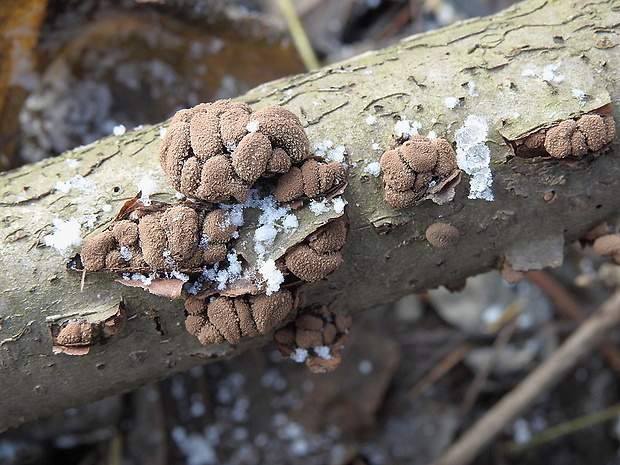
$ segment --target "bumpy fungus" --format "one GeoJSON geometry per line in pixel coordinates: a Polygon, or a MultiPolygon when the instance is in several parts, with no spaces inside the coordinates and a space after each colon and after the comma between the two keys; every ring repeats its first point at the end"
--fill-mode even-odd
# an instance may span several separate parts
{"type": "Polygon", "coordinates": [[[326,305],[319,304],[302,309],[294,321],[274,333],[274,340],[276,347],[284,358],[295,358],[298,361],[304,361],[311,371],[318,373],[331,371],[337,367],[341,360],[341,352],[347,337],[351,323],[351,317],[333,314],[326,305]]]}
{"type": "Polygon", "coordinates": [[[459,172],[456,161],[456,155],[449,142],[444,139],[431,139],[418,135],[414,135],[402,144],[384,153],[380,160],[385,190],[385,198],[394,208],[406,208],[418,203],[431,194],[438,193],[459,172]]]}
{"type": "Polygon", "coordinates": [[[451,225],[443,223],[434,223],[427,228],[426,233],[426,237],[428,241],[432,246],[445,249],[453,247],[458,243],[459,237],[459,232],[457,228],[451,225]]]}
{"type": "Polygon", "coordinates": [[[244,295],[232,298],[223,296],[207,299],[194,296],[189,296],[185,303],[185,308],[188,314],[186,321],[186,328],[192,334],[196,335],[202,344],[220,344],[224,342],[236,344],[244,337],[251,337],[260,334],[267,334],[277,326],[293,309],[294,301],[291,291],[281,290],[268,296],[264,294],[256,295],[244,295]]]}
{"type": "Polygon", "coordinates": [[[284,262],[287,269],[296,276],[303,281],[310,282],[314,282],[319,281],[334,271],[342,264],[343,260],[341,253],[339,251],[345,243],[348,230],[347,222],[343,219],[338,219],[327,224],[314,235],[308,238],[306,242],[297,245],[290,249],[285,255],[284,262]]]}
{"type": "Polygon", "coordinates": [[[86,271],[115,270],[137,270],[145,268],[161,271],[196,269],[225,260],[228,252],[228,244],[237,228],[231,223],[227,212],[219,208],[209,211],[205,211],[182,204],[174,206],[165,206],[135,211],[131,219],[123,219],[114,222],[110,228],[87,241],[80,253],[82,262],[86,271]]]}
{"type": "Polygon", "coordinates": [[[211,202],[244,202],[248,197],[251,186],[260,178],[287,173],[294,164],[301,164],[309,155],[309,141],[299,119],[287,109],[277,106],[268,107],[253,113],[249,105],[231,100],[222,100],[211,103],[202,103],[193,108],[179,111],[173,117],[159,152],[160,163],[175,189],[189,197],[211,202]]]}
{"type": "Polygon", "coordinates": [[[598,254],[602,256],[610,257],[616,262],[614,263],[620,264],[620,234],[609,234],[601,236],[594,240],[593,247],[598,254]]]}
{"type": "Polygon", "coordinates": [[[274,193],[276,200],[280,202],[288,202],[303,197],[314,198],[325,195],[336,186],[342,183],[345,179],[346,174],[343,164],[334,162],[328,164],[312,159],[306,161],[299,167],[293,167],[286,173],[279,178],[274,193]]]}
{"type": "Polygon", "coordinates": [[[615,122],[611,115],[595,113],[590,113],[575,119],[565,120],[552,127],[538,131],[524,138],[511,143],[517,156],[529,158],[539,156],[549,156],[555,158],[581,158],[590,153],[596,154],[606,149],[615,138],[615,122]]]}

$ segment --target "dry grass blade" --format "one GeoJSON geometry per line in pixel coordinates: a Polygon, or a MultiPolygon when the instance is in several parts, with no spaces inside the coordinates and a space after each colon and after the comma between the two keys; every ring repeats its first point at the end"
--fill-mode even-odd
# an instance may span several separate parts
{"type": "Polygon", "coordinates": [[[620,323],[620,291],[617,291],[578,328],[556,351],[550,358],[531,373],[518,386],[505,396],[436,460],[432,465],[464,465],[470,463],[478,454],[485,447],[501,432],[503,428],[525,412],[538,396],[559,383],[568,372],[575,367],[578,361],[603,341],[609,331],[620,323]]]}

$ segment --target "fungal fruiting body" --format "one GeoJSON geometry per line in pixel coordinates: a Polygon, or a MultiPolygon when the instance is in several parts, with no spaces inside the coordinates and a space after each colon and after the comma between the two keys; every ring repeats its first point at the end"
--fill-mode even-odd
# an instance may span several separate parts
{"type": "Polygon", "coordinates": [[[577,118],[565,120],[549,128],[543,129],[511,143],[516,155],[520,157],[530,158],[540,156],[544,156],[561,159],[570,158],[581,158],[590,153],[596,154],[606,149],[615,138],[615,122],[611,114],[597,113],[588,113],[577,118]]]}
{"type": "Polygon", "coordinates": [[[237,344],[244,337],[250,337],[269,333],[291,312],[294,306],[294,298],[290,291],[282,290],[268,296],[264,294],[254,295],[243,295],[233,298],[222,296],[207,299],[194,296],[188,297],[185,302],[185,308],[187,313],[186,322],[186,328],[190,333],[195,335],[202,344],[220,344],[226,342],[237,344]]]}
{"type": "Polygon", "coordinates": [[[174,205],[151,201],[147,204],[137,197],[126,203],[110,226],[85,244],[79,254],[85,271],[112,271],[122,273],[124,284],[139,286],[171,299],[180,297],[182,287],[186,292],[186,328],[204,344],[239,343],[242,338],[265,334],[275,329],[296,307],[298,289],[303,283],[321,280],[343,263],[341,252],[348,230],[344,201],[340,196],[346,185],[344,164],[337,162],[327,163],[320,157],[309,157],[309,141],[299,119],[289,110],[274,106],[254,112],[245,104],[228,99],[179,111],[172,119],[159,151],[159,161],[175,189],[193,200],[174,205]],[[293,211],[310,210],[311,222],[303,225],[293,211]],[[176,278],[174,292],[159,282],[176,278]],[[278,235],[278,248],[271,248],[278,235]],[[308,231],[306,238],[297,230],[308,231]]]}
{"type": "Polygon", "coordinates": [[[179,111],[173,116],[159,151],[159,161],[175,189],[190,198],[219,203],[243,202],[249,197],[250,189],[259,178],[276,176],[289,172],[291,168],[302,164],[309,157],[309,140],[297,116],[283,107],[271,106],[255,112],[246,104],[230,100],[222,100],[211,103],[203,103],[189,109],[179,111]]]}
{"type": "Polygon", "coordinates": [[[434,223],[428,227],[425,234],[428,241],[434,247],[446,249],[455,246],[458,242],[459,236],[459,232],[457,228],[451,225],[444,223],[434,223]]]}
{"type": "Polygon", "coordinates": [[[615,263],[620,264],[620,234],[617,233],[613,234],[607,234],[599,237],[594,240],[593,245],[594,250],[601,256],[610,257],[614,260],[615,263]]]}
{"type": "Polygon", "coordinates": [[[274,339],[276,347],[283,357],[292,359],[300,363],[305,362],[312,372],[326,372],[334,370],[339,364],[341,360],[341,351],[348,336],[351,320],[349,316],[332,313],[327,306],[322,304],[317,304],[300,310],[294,321],[275,332],[274,339]]]}
{"type": "Polygon", "coordinates": [[[87,241],[80,254],[84,268],[88,271],[112,270],[117,271],[139,271],[144,268],[161,271],[184,271],[193,270],[225,260],[229,250],[228,245],[237,228],[230,220],[228,212],[219,208],[203,210],[197,205],[169,205],[161,204],[157,207],[138,207],[124,218],[115,221],[110,228],[87,241]]]}
{"type": "Polygon", "coordinates": [[[385,152],[381,157],[380,162],[385,190],[385,199],[395,208],[407,208],[435,195],[440,193],[446,188],[453,187],[458,181],[459,172],[456,161],[456,155],[449,142],[444,139],[431,139],[417,135],[413,135],[403,143],[385,152]]]}

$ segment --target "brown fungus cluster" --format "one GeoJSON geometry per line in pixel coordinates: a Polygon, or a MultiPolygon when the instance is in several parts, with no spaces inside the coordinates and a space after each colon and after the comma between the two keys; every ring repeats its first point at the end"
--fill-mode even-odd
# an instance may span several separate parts
{"type": "Polygon", "coordinates": [[[220,296],[208,299],[194,296],[188,297],[185,302],[185,307],[187,315],[185,324],[188,332],[196,336],[203,345],[227,343],[236,344],[244,337],[249,337],[268,333],[284,320],[294,307],[294,299],[292,293],[286,290],[282,290],[268,295],[264,294],[254,295],[244,295],[233,298],[220,296]]]}
{"type": "Polygon", "coordinates": [[[288,251],[284,258],[284,263],[287,269],[302,281],[309,282],[319,281],[334,271],[342,264],[343,260],[340,250],[345,244],[348,231],[348,223],[341,218],[326,224],[304,242],[295,246],[288,251]]]}
{"type": "Polygon", "coordinates": [[[332,313],[326,305],[319,304],[301,309],[295,320],[274,333],[274,340],[276,347],[283,357],[292,359],[298,362],[305,362],[312,372],[326,372],[331,371],[337,367],[341,360],[341,351],[346,341],[351,323],[351,317],[332,313]]]}
{"type": "Polygon", "coordinates": [[[565,120],[556,125],[549,128],[543,129],[511,143],[516,155],[520,157],[530,158],[540,156],[546,156],[559,159],[572,158],[581,158],[590,153],[601,153],[615,138],[615,123],[613,117],[607,114],[589,113],[578,118],[565,120]]]}
{"type": "Polygon", "coordinates": [[[418,203],[431,195],[436,194],[453,181],[457,180],[459,173],[454,150],[448,141],[444,139],[432,139],[414,134],[408,140],[383,154],[380,160],[385,190],[385,198],[394,208],[406,208],[418,203]]]}
{"type": "Polygon", "coordinates": [[[121,219],[114,222],[107,230],[88,240],[81,250],[80,256],[85,270],[90,271],[113,270],[118,271],[148,268],[161,271],[168,270],[192,270],[224,260],[228,252],[228,244],[237,229],[231,222],[227,212],[219,208],[205,211],[186,204],[172,206],[163,204],[155,208],[137,208],[129,215],[130,219],[121,219]]]}
{"type": "Polygon", "coordinates": [[[438,248],[446,249],[455,246],[458,242],[460,233],[457,228],[451,225],[444,223],[434,223],[428,227],[425,234],[426,238],[431,245],[438,248]]]}
{"type": "Polygon", "coordinates": [[[174,188],[188,197],[211,202],[244,202],[248,197],[252,186],[259,178],[287,174],[294,165],[301,165],[309,157],[309,140],[297,116],[283,107],[271,106],[253,113],[247,104],[230,100],[221,100],[211,103],[204,103],[176,113],[172,119],[159,151],[160,164],[168,176],[174,188]]]}
{"type": "MultiPolygon", "coordinates": [[[[173,299],[185,292],[186,328],[204,344],[238,343],[244,338],[268,333],[280,325],[297,306],[298,288],[306,282],[318,281],[334,271],[344,261],[340,252],[348,231],[343,201],[333,203],[333,211],[320,219],[324,226],[308,228],[306,234],[315,231],[299,243],[297,235],[282,247],[280,256],[271,256],[258,250],[267,241],[298,222],[294,217],[285,227],[283,218],[296,215],[286,213],[303,206],[307,200],[322,197],[325,205],[344,191],[346,173],[342,163],[325,163],[321,157],[309,157],[309,141],[298,118],[288,110],[275,106],[254,112],[245,104],[229,100],[221,100],[178,112],[172,119],[159,151],[159,161],[175,189],[191,199],[176,206],[156,202],[144,203],[137,197],[126,203],[110,226],[85,244],[80,253],[81,265],[85,271],[111,271],[122,273],[122,284],[142,287],[155,294],[173,299]],[[257,231],[262,228],[265,239],[258,239],[257,231]],[[240,230],[244,217],[251,222],[240,230]],[[247,216],[243,213],[245,208],[253,210],[247,216]]],[[[66,337],[79,340],[74,331],[88,332],[88,327],[74,325],[65,330],[66,337]]]]}

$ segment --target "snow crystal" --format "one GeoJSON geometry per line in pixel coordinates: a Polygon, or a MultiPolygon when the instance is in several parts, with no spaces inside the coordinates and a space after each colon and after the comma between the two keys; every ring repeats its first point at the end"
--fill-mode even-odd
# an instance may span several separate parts
{"type": "Polygon", "coordinates": [[[326,161],[331,162],[336,162],[340,163],[344,162],[346,149],[343,145],[339,145],[334,147],[334,143],[330,140],[323,140],[323,141],[312,144],[315,151],[314,154],[317,156],[323,157],[326,161]]]}
{"type": "Polygon", "coordinates": [[[154,194],[157,190],[157,183],[150,178],[148,174],[144,174],[140,180],[136,185],[138,190],[142,192],[141,199],[142,204],[146,206],[151,205],[150,195],[154,194]]]}
{"type": "Polygon", "coordinates": [[[284,277],[281,271],[277,267],[273,259],[270,259],[263,262],[259,269],[259,272],[265,281],[267,286],[266,289],[266,295],[270,295],[280,289],[280,285],[284,282],[284,277]]]}
{"type": "Polygon", "coordinates": [[[58,219],[53,219],[53,225],[55,229],[52,234],[44,236],[43,240],[46,246],[52,247],[62,253],[71,247],[80,245],[82,243],[81,232],[81,224],[77,219],[73,218],[66,221],[58,219]]]}
{"type": "Polygon", "coordinates": [[[558,84],[562,82],[566,77],[562,74],[556,74],[556,70],[557,71],[563,62],[559,61],[558,62],[545,65],[542,69],[536,68],[527,68],[522,71],[521,75],[525,77],[537,77],[541,79],[546,82],[553,82],[558,84]]]}
{"type": "Polygon", "coordinates": [[[167,130],[168,129],[162,126],[159,129],[159,136],[162,140],[165,137],[167,130]]]}
{"type": "Polygon", "coordinates": [[[256,120],[252,120],[247,123],[246,128],[249,131],[247,132],[253,133],[259,130],[259,122],[256,120]]]}
{"type": "Polygon", "coordinates": [[[129,248],[125,246],[121,246],[120,249],[120,254],[122,259],[126,261],[130,261],[133,256],[133,254],[129,249],[129,248]]]}
{"type": "Polygon", "coordinates": [[[309,204],[309,209],[317,216],[322,215],[320,214],[325,213],[330,210],[329,209],[328,203],[326,199],[321,200],[323,201],[311,200],[309,204]]]}
{"type": "Polygon", "coordinates": [[[418,134],[418,130],[422,127],[421,122],[415,121],[412,124],[408,119],[403,119],[396,122],[394,128],[397,137],[406,137],[418,134]]]}
{"type": "Polygon", "coordinates": [[[170,274],[171,278],[175,278],[185,283],[185,282],[189,281],[189,277],[188,275],[177,270],[173,270],[170,274]]]}
{"type": "Polygon", "coordinates": [[[92,181],[88,180],[81,175],[76,175],[64,182],[58,181],[54,186],[56,190],[64,193],[68,193],[73,188],[80,190],[85,193],[91,192],[95,189],[95,185],[92,181]]]}
{"type": "Polygon", "coordinates": [[[488,126],[486,122],[482,117],[470,114],[463,124],[455,133],[457,148],[457,163],[459,167],[471,176],[470,183],[470,192],[468,198],[473,199],[484,199],[490,201],[494,199],[493,194],[490,187],[493,183],[492,174],[490,168],[490,150],[485,144],[488,133],[488,126]]]}
{"type": "Polygon", "coordinates": [[[326,360],[330,360],[332,358],[331,351],[329,347],[330,346],[320,346],[313,349],[316,355],[326,360]]]}
{"type": "Polygon", "coordinates": [[[333,198],[332,205],[333,208],[336,213],[343,213],[346,205],[346,203],[342,197],[338,197],[334,199],[333,198]]]}
{"type": "Polygon", "coordinates": [[[78,161],[74,159],[69,158],[65,160],[66,164],[71,168],[77,168],[79,167],[79,163],[78,161]]]}
{"type": "Polygon", "coordinates": [[[369,125],[373,125],[375,124],[377,120],[375,116],[373,115],[368,115],[368,116],[365,120],[365,122],[369,125]]]}
{"type": "Polygon", "coordinates": [[[299,226],[299,222],[297,217],[293,214],[287,214],[282,221],[282,225],[284,229],[291,230],[291,229],[296,230],[299,226]]]}
{"type": "Polygon", "coordinates": [[[383,150],[380,144],[375,142],[376,143],[373,143],[371,147],[373,150],[382,151],[384,151],[383,150]]]}
{"type": "Polygon", "coordinates": [[[115,136],[119,136],[124,135],[126,131],[126,127],[124,125],[120,124],[121,125],[114,126],[113,131],[113,135],[115,136]]]}
{"type": "Polygon", "coordinates": [[[371,162],[363,168],[363,172],[367,173],[375,177],[377,177],[380,175],[381,171],[380,163],[378,162],[371,162]]]}
{"type": "Polygon", "coordinates": [[[428,135],[427,133],[427,138],[432,139],[438,138],[437,137],[437,135],[435,131],[429,131],[428,135]]]}
{"type": "Polygon", "coordinates": [[[479,95],[476,91],[476,83],[473,81],[469,81],[467,84],[468,89],[470,97],[476,97],[479,95]]]}
{"type": "Polygon", "coordinates": [[[585,99],[587,94],[582,90],[577,88],[573,88],[572,91],[572,96],[580,101],[580,105],[585,105],[586,103],[585,99]]]}
{"type": "Polygon", "coordinates": [[[444,102],[445,106],[450,109],[454,109],[457,105],[459,103],[459,99],[455,97],[451,96],[446,98],[445,97],[444,102]]]}
{"type": "Polygon", "coordinates": [[[293,360],[298,363],[302,363],[306,360],[308,356],[308,352],[306,349],[302,348],[296,348],[295,352],[292,353],[290,357],[293,360]]]}

